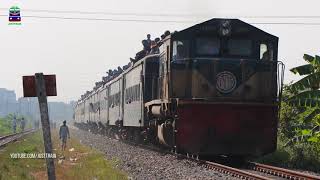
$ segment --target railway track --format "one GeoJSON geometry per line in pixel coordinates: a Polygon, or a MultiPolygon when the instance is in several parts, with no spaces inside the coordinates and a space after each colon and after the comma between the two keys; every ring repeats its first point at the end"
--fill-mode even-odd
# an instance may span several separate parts
{"type": "Polygon", "coordinates": [[[203,165],[207,168],[210,169],[227,174],[240,179],[251,179],[264,180],[281,179],[302,180],[320,180],[320,176],[316,176],[299,172],[282,168],[262,164],[253,162],[248,162],[248,166],[245,168],[237,169],[239,168],[234,168],[220,164],[208,161],[202,161],[203,165]]]}
{"type": "MultiPolygon", "coordinates": [[[[257,180],[268,180],[279,179],[302,180],[320,180],[320,176],[316,176],[295,171],[286,169],[258,163],[252,162],[248,162],[244,168],[236,168],[210,161],[203,160],[189,156],[180,154],[176,154],[170,151],[166,151],[165,153],[171,154],[176,156],[182,159],[188,159],[196,162],[203,166],[203,167],[229,175],[240,179],[257,180]]],[[[164,153],[164,151],[157,148],[157,147],[138,144],[129,141],[125,141],[126,143],[143,148],[162,153],[164,153]]]]}
{"type": "Polygon", "coordinates": [[[316,176],[291,170],[286,169],[268,165],[252,162],[248,162],[248,169],[250,169],[257,172],[261,172],[265,174],[268,174],[273,176],[280,177],[284,179],[297,179],[301,180],[308,179],[306,180],[313,179],[320,179],[320,176],[316,176]]]}
{"type": "Polygon", "coordinates": [[[15,133],[4,136],[1,136],[0,139],[0,147],[2,147],[26,135],[35,131],[34,129],[31,129],[27,130],[23,132],[15,133]]]}
{"type": "MultiPolygon", "coordinates": [[[[257,180],[268,180],[279,179],[302,180],[320,180],[320,176],[317,176],[299,172],[295,171],[263,164],[252,162],[247,162],[243,167],[239,168],[235,168],[228,165],[224,165],[224,164],[200,159],[196,156],[191,156],[182,154],[178,154],[168,150],[166,151],[156,146],[145,145],[126,140],[120,140],[123,142],[135,146],[153,151],[156,151],[160,153],[165,153],[169,154],[174,155],[178,158],[191,160],[206,168],[226,174],[240,179],[257,180]]],[[[115,138],[119,140],[121,139],[115,138]]]]}

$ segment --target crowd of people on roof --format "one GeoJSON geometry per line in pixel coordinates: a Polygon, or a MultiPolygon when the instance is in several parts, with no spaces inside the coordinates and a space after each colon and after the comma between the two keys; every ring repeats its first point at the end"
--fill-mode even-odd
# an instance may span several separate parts
{"type": "MultiPolygon", "coordinates": [[[[148,33],[147,38],[148,39],[142,40],[143,50],[137,53],[135,58],[130,58],[130,62],[126,65],[121,68],[119,65],[118,68],[113,70],[109,69],[107,73],[107,76],[103,77],[101,83],[96,83],[96,87],[100,87],[104,84],[110,81],[119,75],[124,71],[127,69],[136,62],[141,59],[147,55],[152,54],[158,54],[159,52],[160,38],[156,38],[153,40],[151,40],[151,35],[149,34],[148,33]]],[[[171,33],[168,30],[169,34],[171,33]]]]}
{"type": "MultiPolygon", "coordinates": [[[[136,62],[140,60],[146,56],[149,55],[155,54],[159,54],[159,48],[161,44],[162,44],[161,40],[164,40],[166,36],[170,35],[170,31],[165,31],[165,32],[162,36],[161,34],[161,39],[160,41],[160,38],[156,38],[153,40],[151,40],[151,35],[149,34],[147,34],[147,39],[142,40],[143,50],[142,50],[137,53],[136,54],[135,58],[130,58],[130,62],[122,67],[122,69],[119,65],[118,68],[113,70],[109,69],[106,73],[107,73],[107,76],[102,77],[102,81],[96,82],[94,87],[93,90],[96,90],[105,84],[109,82],[118,76],[124,71],[128,69],[130,67],[136,62]]],[[[87,91],[83,96],[82,94],[81,99],[83,99],[89,95],[92,91],[87,91]]]]}
{"type": "MultiPolygon", "coordinates": [[[[136,55],[134,59],[132,58],[130,58],[130,60],[133,64],[134,63],[138,61],[148,55],[154,54],[158,54],[159,52],[159,48],[162,42],[160,39],[160,38],[156,38],[153,40],[151,40],[151,35],[149,34],[148,33],[147,38],[148,39],[142,40],[143,50],[139,51],[136,55]]],[[[163,40],[166,36],[170,35],[170,31],[166,31],[163,35],[161,35],[161,39],[163,40]]]]}

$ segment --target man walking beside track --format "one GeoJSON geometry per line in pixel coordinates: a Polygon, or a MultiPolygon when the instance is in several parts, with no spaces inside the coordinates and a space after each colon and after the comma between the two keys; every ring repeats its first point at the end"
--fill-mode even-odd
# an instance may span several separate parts
{"type": "Polygon", "coordinates": [[[70,136],[68,126],[66,125],[66,121],[63,121],[63,125],[61,127],[60,125],[59,135],[62,144],[61,145],[62,150],[63,152],[66,148],[67,136],[70,140],[70,136]]]}
{"type": "Polygon", "coordinates": [[[15,114],[13,117],[12,123],[13,133],[16,133],[16,128],[17,122],[15,114]]]}
{"type": "Polygon", "coordinates": [[[23,117],[22,118],[20,124],[21,122],[21,129],[23,133],[25,126],[26,123],[23,117]]]}

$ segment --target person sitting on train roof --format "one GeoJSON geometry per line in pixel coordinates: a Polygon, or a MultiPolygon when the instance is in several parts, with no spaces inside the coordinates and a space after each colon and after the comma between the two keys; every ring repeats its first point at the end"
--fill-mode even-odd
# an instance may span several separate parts
{"type": "Polygon", "coordinates": [[[146,50],[142,50],[137,53],[133,62],[134,63],[143,58],[147,55],[147,51],[146,50]]]}
{"type": "Polygon", "coordinates": [[[105,77],[102,77],[102,81],[104,85],[107,81],[107,76],[103,76],[105,77]]]}
{"type": "Polygon", "coordinates": [[[169,30],[168,30],[167,31],[166,30],[164,34],[165,36],[165,37],[171,34],[169,30]]]}
{"type": "Polygon", "coordinates": [[[123,71],[123,70],[119,65],[118,67],[118,72],[120,75],[123,71]]]}
{"type": "Polygon", "coordinates": [[[150,45],[147,40],[142,40],[143,50],[147,52],[149,52],[150,51],[151,43],[150,41],[150,45]]]}
{"type": "Polygon", "coordinates": [[[165,39],[167,36],[171,34],[170,31],[166,30],[168,31],[163,32],[165,33],[161,35],[161,40],[165,39]]]}
{"type": "Polygon", "coordinates": [[[152,41],[151,45],[151,49],[150,54],[159,54],[159,49],[157,45],[156,41],[152,41]]]}
{"type": "MultiPolygon", "coordinates": [[[[136,59],[130,57],[129,60],[130,58],[130,63],[135,63],[136,61],[136,59]]],[[[136,56],[137,56],[137,55],[136,54],[136,56]]]]}
{"type": "Polygon", "coordinates": [[[158,44],[160,42],[160,38],[155,38],[155,40],[154,41],[158,44]]]}
{"type": "Polygon", "coordinates": [[[149,34],[147,34],[147,40],[146,38],[147,44],[148,45],[146,46],[151,47],[152,40],[151,39],[151,35],[149,34]]]}
{"type": "Polygon", "coordinates": [[[108,76],[113,76],[113,72],[110,68],[107,73],[108,73],[108,76]]]}
{"type": "MultiPolygon", "coordinates": [[[[129,68],[131,64],[131,62],[129,62],[126,66],[125,64],[122,69],[125,70],[129,68]]],[[[132,58],[130,58],[130,61],[131,61],[132,58]]]]}

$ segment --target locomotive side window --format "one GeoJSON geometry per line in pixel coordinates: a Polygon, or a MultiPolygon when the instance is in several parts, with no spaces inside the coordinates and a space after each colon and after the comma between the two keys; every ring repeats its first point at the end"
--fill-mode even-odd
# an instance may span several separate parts
{"type": "Polygon", "coordinates": [[[264,44],[260,44],[260,59],[263,59],[264,54],[266,53],[268,49],[267,45],[263,43],[264,44]]]}
{"type": "Polygon", "coordinates": [[[268,60],[272,61],[273,59],[273,50],[272,45],[270,42],[269,44],[265,43],[261,43],[260,46],[260,59],[263,60],[268,60]]]}
{"type": "Polygon", "coordinates": [[[196,51],[198,55],[218,55],[220,52],[220,39],[216,38],[210,38],[205,37],[201,38],[197,38],[196,41],[196,45],[197,49],[196,51]]]}
{"type": "Polygon", "coordinates": [[[252,41],[250,40],[236,39],[233,39],[229,40],[227,45],[228,47],[228,53],[229,55],[242,56],[251,56],[252,52],[252,41]]]}
{"type": "Polygon", "coordinates": [[[179,60],[184,60],[184,59],[189,57],[189,41],[185,40],[180,40],[182,41],[174,41],[173,44],[173,50],[172,55],[174,56],[172,56],[174,61],[179,60]]]}

